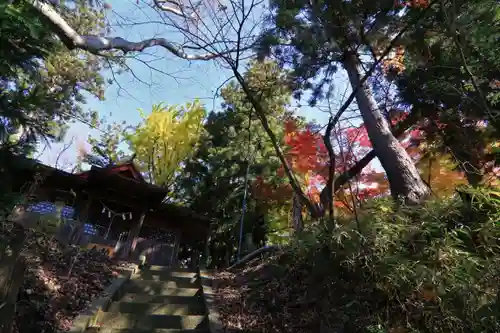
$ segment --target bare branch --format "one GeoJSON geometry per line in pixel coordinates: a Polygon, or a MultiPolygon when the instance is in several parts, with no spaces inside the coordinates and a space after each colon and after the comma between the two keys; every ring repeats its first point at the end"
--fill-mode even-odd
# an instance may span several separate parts
{"type": "Polygon", "coordinates": [[[40,159],[43,154],[46,150],[49,145],[47,144],[49,143],[45,143],[43,148],[34,159],[36,160],[40,159]]]}
{"type": "MultiPolygon", "coordinates": [[[[191,14],[188,15],[185,11],[185,6],[175,1],[167,0],[154,0],[154,3],[156,7],[160,10],[170,13],[174,14],[181,17],[193,20],[196,19],[196,12],[197,6],[194,7],[191,14]]],[[[199,1],[198,6],[202,3],[199,1]]]]}
{"type": "Polygon", "coordinates": [[[59,169],[59,161],[62,155],[73,145],[75,139],[74,135],[69,142],[64,144],[63,148],[62,149],[58,154],[55,163],[55,168],[58,169],[59,169]]]}

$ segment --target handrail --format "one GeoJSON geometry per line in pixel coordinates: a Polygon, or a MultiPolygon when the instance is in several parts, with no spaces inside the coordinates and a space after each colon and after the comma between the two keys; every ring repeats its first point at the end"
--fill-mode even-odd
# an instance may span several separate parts
{"type": "Polygon", "coordinates": [[[262,254],[268,253],[269,252],[273,252],[281,250],[283,248],[280,246],[276,246],[272,245],[274,246],[265,246],[254,251],[244,257],[240,260],[226,269],[231,270],[235,268],[238,268],[255,258],[262,254]]]}

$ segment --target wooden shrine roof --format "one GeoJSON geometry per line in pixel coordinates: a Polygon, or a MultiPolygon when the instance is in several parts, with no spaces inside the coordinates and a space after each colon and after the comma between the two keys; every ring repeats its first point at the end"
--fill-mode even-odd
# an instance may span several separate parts
{"type": "Polygon", "coordinates": [[[86,175],[87,184],[89,193],[100,195],[107,197],[113,197],[116,201],[120,201],[125,204],[135,206],[139,208],[146,206],[150,208],[156,208],[162,203],[167,194],[166,190],[160,187],[148,183],[124,176],[111,170],[93,168],[86,175]]]}
{"type": "Polygon", "coordinates": [[[92,170],[98,170],[102,172],[109,173],[114,173],[123,176],[127,178],[133,179],[141,183],[147,183],[138,169],[132,161],[111,165],[107,167],[101,168],[92,165],[91,170],[90,170],[79,173],[81,177],[86,179],[91,171],[92,170]]]}

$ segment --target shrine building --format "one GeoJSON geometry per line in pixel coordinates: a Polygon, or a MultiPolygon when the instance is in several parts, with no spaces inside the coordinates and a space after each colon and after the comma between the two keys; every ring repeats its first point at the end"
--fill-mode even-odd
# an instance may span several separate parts
{"type": "Polygon", "coordinates": [[[59,222],[55,235],[61,241],[71,244],[87,247],[105,248],[111,256],[119,259],[136,261],[141,256],[145,256],[147,263],[152,265],[175,266],[186,264],[196,265],[208,241],[211,221],[209,217],[199,215],[187,208],[171,203],[166,203],[167,190],[147,182],[131,161],[106,167],[92,166],[90,170],[80,173],[69,173],[37,162],[37,161],[15,156],[14,158],[23,160],[14,172],[15,187],[24,194],[24,213],[26,218],[16,218],[19,222],[27,227],[32,227],[48,215],[54,216],[59,222]]]}

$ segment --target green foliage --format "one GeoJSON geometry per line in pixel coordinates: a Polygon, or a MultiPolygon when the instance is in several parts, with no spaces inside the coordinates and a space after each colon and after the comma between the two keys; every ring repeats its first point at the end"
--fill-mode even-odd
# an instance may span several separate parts
{"type": "Polygon", "coordinates": [[[418,207],[401,207],[397,210],[390,199],[375,199],[360,210],[359,220],[342,220],[334,231],[325,223],[309,226],[287,246],[280,249],[268,258],[255,260],[240,270],[219,274],[218,281],[224,291],[221,295],[223,321],[232,328],[235,323],[249,331],[261,331],[268,327],[278,332],[337,331],[356,333],[461,333],[498,332],[500,328],[499,296],[500,292],[500,194],[499,190],[462,188],[457,195],[418,207]]]}
{"type": "MultiPolygon", "coordinates": [[[[11,4],[5,3],[0,4],[0,40],[2,47],[0,51],[0,66],[1,80],[0,105],[2,112],[0,137],[2,145],[13,143],[33,146],[39,139],[60,140],[64,136],[68,122],[76,120],[88,121],[91,114],[83,110],[81,104],[85,102],[84,93],[103,98],[104,81],[100,73],[104,61],[96,56],[80,51],[69,51],[47,28],[46,22],[41,20],[29,2],[25,1],[15,1],[11,4]]],[[[78,26],[80,34],[97,33],[104,28],[104,17],[100,8],[83,6],[77,13],[73,10],[63,10],[62,14],[70,25],[78,26]]]]}
{"type": "Polygon", "coordinates": [[[79,168],[82,169],[82,163],[87,163],[91,165],[95,165],[101,167],[105,167],[119,162],[125,158],[125,153],[120,145],[125,141],[124,130],[124,123],[120,124],[114,123],[106,126],[104,131],[99,138],[95,138],[89,135],[87,141],[91,147],[90,151],[84,151],[82,147],[79,156],[79,168]]]}
{"type": "Polygon", "coordinates": [[[288,244],[292,239],[293,228],[291,226],[290,216],[291,214],[291,207],[284,205],[275,205],[268,210],[267,218],[269,227],[267,236],[269,245],[281,245],[288,244]]]}
{"type": "Polygon", "coordinates": [[[272,0],[271,4],[272,12],[268,29],[264,31],[259,48],[261,56],[272,54],[283,65],[290,65],[292,69],[294,87],[296,96],[300,97],[307,89],[312,91],[310,103],[315,104],[329,93],[332,76],[338,69],[342,62],[345,50],[369,51],[371,46],[376,50],[385,44],[394,31],[401,23],[402,17],[398,15],[393,0],[373,1],[318,1],[313,3],[300,1],[272,0]]]}
{"type": "Polygon", "coordinates": [[[335,309],[331,314],[330,322],[341,323],[355,332],[362,332],[369,327],[375,328],[379,325],[388,331],[409,332],[492,332],[500,330],[500,316],[498,299],[500,272],[500,213],[500,193],[493,190],[474,190],[466,188],[461,190],[461,195],[435,202],[429,202],[425,206],[394,211],[392,204],[385,200],[376,200],[361,212],[360,226],[347,221],[332,233],[318,227],[306,232],[297,239],[290,248],[292,270],[300,270],[303,281],[310,290],[305,292],[325,295],[318,302],[326,302],[335,309]],[[319,284],[326,286],[318,291],[319,284]]]}
{"type": "Polygon", "coordinates": [[[424,126],[426,141],[433,146],[433,150],[440,153],[451,152],[460,169],[465,172],[470,184],[475,185],[480,182],[483,174],[490,171],[495,154],[487,151],[488,145],[500,138],[500,108],[497,102],[500,91],[497,82],[500,72],[500,50],[498,42],[500,35],[500,18],[498,14],[498,3],[492,0],[471,1],[444,1],[431,9],[432,13],[411,28],[405,40],[404,72],[393,77],[399,89],[402,100],[413,106],[413,112],[422,114],[427,120],[424,126]],[[477,128],[477,121],[486,121],[485,127],[477,128]]]}

